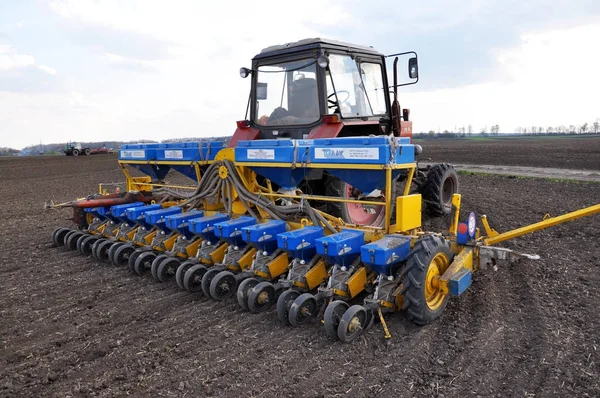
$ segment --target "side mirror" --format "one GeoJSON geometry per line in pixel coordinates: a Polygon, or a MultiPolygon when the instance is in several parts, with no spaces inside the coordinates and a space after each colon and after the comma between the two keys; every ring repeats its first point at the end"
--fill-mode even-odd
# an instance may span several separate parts
{"type": "Polygon", "coordinates": [[[418,65],[417,58],[413,57],[409,59],[408,64],[409,77],[412,79],[417,79],[418,77],[418,65]]]}

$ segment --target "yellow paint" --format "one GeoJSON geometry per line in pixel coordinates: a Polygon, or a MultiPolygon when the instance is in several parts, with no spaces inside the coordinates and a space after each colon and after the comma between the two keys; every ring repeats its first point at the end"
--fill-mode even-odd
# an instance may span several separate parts
{"type": "Polygon", "coordinates": [[[202,241],[202,239],[196,239],[190,244],[185,248],[185,256],[189,258],[189,257],[193,257],[197,252],[200,245],[202,241]]]}
{"type": "Polygon", "coordinates": [[[146,243],[146,245],[151,245],[152,242],[157,233],[157,231],[153,231],[144,236],[144,240],[146,243]]]}
{"type": "Polygon", "coordinates": [[[448,293],[444,293],[440,287],[439,280],[441,275],[443,275],[450,265],[450,261],[447,255],[442,252],[438,252],[431,261],[427,269],[424,292],[426,304],[430,309],[435,311],[441,307],[448,293]]]}
{"type": "Polygon", "coordinates": [[[474,257],[474,248],[464,246],[460,252],[454,258],[451,264],[443,273],[438,280],[438,286],[441,292],[445,295],[449,294],[449,282],[452,277],[459,271],[464,268],[474,271],[473,263],[474,257]]]}
{"type": "Polygon", "coordinates": [[[349,295],[346,291],[337,289],[334,288],[333,291],[334,295],[341,297],[349,297],[349,295]]]}
{"type": "Polygon", "coordinates": [[[140,227],[135,227],[137,228],[133,228],[127,235],[125,240],[132,241],[135,235],[139,228],[140,227]]]}
{"type": "Polygon", "coordinates": [[[378,314],[379,318],[384,330],[384,336],[387,340],[388,339],[392,337],[390,333],[386,323],[383,316],[382,311],[380,306],[378,309],[378,314]]]}
{"type": "Polygon", "coordinates": [[[220,178],[223,179],[223,180],[227,178],[228,174],[228,170],[226,166],[224,165],[220,165],[219,168],[218,173],[220,178]]]}
{"type": "Polygon", "coordinates": [[[348,289],[348,293],[351,299],[363,291],[367,282],[367,275],[365,267],[361,267],[357,270],[356,270],[346,283],[348,289]]]}
{"type": "Polygon", "coordinates": [[[210,257],[212,261],[212,264],[216,264],[222,262],[226,251],[228,247],[228,243],[221,243],[214,251],[210,253],[210,257]]]}
{"type": "Polygon", "coordinates": [[[269,269],[270,279],[276,279],[288,270],[290,261],[287,253],[283,253],[278,256],[273,260],[267,264],[267,268],[269,269]]]}
{"type": "Polygon", "coordinates": [[[317,263],[317,264],[310,269],[305,275],[306,284],[308,289],[312,290],[319,286],[322,283],[328,279],[328,273],[326,267],[325,261],[321,259],[317,263]]]}
{"type": "Polygon", "coordinates": [[[456,236],[457,234],[457,230],[459,221],[461,201],[461,195],[456,193],[454,193],[452,199],[452,207],[453,221],[449,229],[449,233],[452,235],[456,236]]]}
{"type": "Polygon", "coordinates": [[[485,238],[483,243],[486,245],[492,245],[530,233],[536,231],[560,224],[569,221],[597,213],[600,213],[600,204],[592,206],[555,217],[549,218],[539,222],[500,234],[496,236],[485,238]]]}
{"type": "Polygon", "coordinates": [[[385,199],[385,222],[384,226],[387,233],[390,228],[391,211],[392,195],[392,168],[386,168],[386,172],[385,199]]]}
{"type": "Polygon", "coordinates": [[[422,199],[420,194],[412,194],[414,195],[400,196],[396,198],[396,231],[401,232],[408,231],[420,227],[422,215],[421,214],[422,199]]]}
{"type": "Polygon", "coordinates": [[[486,215],[482,215],[481,218],[481,220],[485,230],[488,237],[494,237],[499,235],[497,231],[495,229],[491,228],[488,222],[487,217],[486,215]]]}
{"type": "Polygon", "coordinates": [[[241,271],[245,270],[250,268],[252,264],[253,259],[256,254],[257,250],[253,248],[251,248],[238,260],[238,264],[241,271]]]}

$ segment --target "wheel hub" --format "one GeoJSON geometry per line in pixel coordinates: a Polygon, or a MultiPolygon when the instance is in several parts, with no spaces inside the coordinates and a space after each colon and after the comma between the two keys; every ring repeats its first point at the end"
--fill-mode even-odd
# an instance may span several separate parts
{"type": "Polygon", "coordinates": [[[269,296],[267,292],[265,290],[258,295],[257,302],[262,305],[263,304],[265,304],[269,302],[269,296]]]}
{"type": "Polygon", "coordinates": [[[352,333],[356,332],[355,331],[361,327],[361,322],[359,318],[355,316],[355,317],[352,318],[348,325],[348,331],[352,333]]]}
{"type": "Polygon", "coordinates": [[[430,309],[435,310],[443,304],[446,295],[440,288],[439,280],[448,267],[449,265],[449,258],[443,253],[437,253],[431,261],[426,275],[424,292],[427,305],[430,309]]]}

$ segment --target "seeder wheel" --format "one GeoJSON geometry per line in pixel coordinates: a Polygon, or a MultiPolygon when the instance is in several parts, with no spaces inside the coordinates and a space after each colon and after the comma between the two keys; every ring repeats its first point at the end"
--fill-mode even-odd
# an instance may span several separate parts
{"type": "Polygon", "coordinates": [[[186,289],[184,285],[184,277],[187,271],[195,265],[199,264],[198,263],[194,261],[185,261],[178,267],[175,276],[176,281],[178,285],[181,289],[186,289]]]}
{"type": "Polygon", "coordinates": [[[352,305],[344,314],[340,320],[337,331],[337,337],[342,341],[346,343],[354,341],[366,328],[369,322],[366,309],[360,305],[352,305]]]}
{"type": "Polygon", "coordinates": [[[151,273],[153,278],[157,281],[159,280],[158,277],[157,273],[160,263],[168,257],[166,254],[159,254],[153,261],[151,267],[151,273]]]}
{"type": "Polygon", "coordinates": [[[77,242],[79,238],[85,235],[83,232],[77,231],[68,236],[67,240],[66,238],[65,246],[71,251],[76,250],[77,246],[77,242]]]}
{"type": "Polygon", "coordinates": [[[125,242],[122,242],[118,241],[120,242],[115,242],[109,249],[107,255],[109,264],[116,265],[114,261],[114,257],[117,250],[118,249],[124,245],[125,245],[125,242]]]}
{"type": "Polygon", "coordinates": [[[83,254],[84,256],[88,256],[92,254],[92,246],[98,239],[98,237],[93,235],[89,235],[91,236],[82,236],[77,242],[79,253],[83,254]]]}
{"type": "Polygon", "coordinates": [[[283,292],[279,297],[277,303],[276,312],[277,310],[277,316],[280,321],[286,325],[290,325],[289,318],[289,311],[292,304],[300,294],[298,291],[290,289],[283,292]]]}
{"type": "Polygon", "coordinates": [[[160,264],[156,273],[159,281],[164,283],[169,281],[174,278],[177,271],[180,266],[181,262],[178,258],[174,257],[168,257],[167,259],[163,260],[160,264]]]}
{"type": "Polygon", "coordinates": [[[200,264],[196,264],[187,270],[184,275],[183,280],[184,288],[188,291],[193,293],[200,292],[204,292],[203,285],[205,276],[210,273],[214,275],[219,272],[216,270],[208,270],[204,265],[200,264]]]}
{"type": "Polygon", "coordinates": [[[85,234],[78,238],[76,246],[78,252],[83,255],[85,255],[87,254],[83,252],[82,247],[83,242],[88,238],[92,236],[85,234]]]}
{"type": "Polygon", "coordinates": [[[237,282],[235,276],[231,272],[227,271],[223,271],[215,275],[211,282],[209,287],[210,297],[216,300],[221,301],[233,296],[236,292],[237,282]]]}
{"type": "Polygon", "coordinates": [[[100,238],[94,242],[91,247],[91,251],[92,257],[98,260],[97,255],[96,257],[96,252],[100,244],[108,240],[105,238],[100,238]]]}
{"type": "Polygon", "coordinates": [[[110,264],[109,255],[109,251],[111,247],[114,243],[113,241],[106,239],[100,242],[101,243],[95,242],[98,244],[94,252],[95,256],[96,259],[102,262],[110,264]]]}
{"type": "Polygon", "coordinates": [[[276,303],[276,292],[275,288],[272,283],[264,281],[259,283],[253,287],[248,296],[248,307],[251,312],[256,313],[260,313],[265,311],[271,307],[272,305],[276,303]]]}
{"type": "Polygon", "coordinates": [[[240,283],[238,287],[236,296],[238,303],[243,310],[248,311],[250,310],[248,304],[249,296],[250,292],[255,286],[259,284],[258,280],[254,278],[247,278],[240,283]]]}
{"type": "Polygon", "coordinates": [[[61,246],[63,241],[64,241],[64,237],[70,230],[70,229],[62,227],[58,227],[60,228],[55,229],[51,235],[51,238],[54,246],[57,247],[61,246]]]}
{"type": "Polygon", "coordinates": [[[337,330],[341,319],[349,306],[345,301],[337,300],[330,303],[327,307],[324,314],[324,324],[326,333],[330,338],[337,339],[338,335],[337,330]]]}
{"type": "Polygon", "coordinates": [[[141,254],[145,252],[144,250],[139,249],[135,249],[130,255],[128,259],[128,266],[131,273],[136,273],[135,268],[135,263],[137,259],[141,254]]]}
{"type": "Polygon", "coordinates": [[[202,275],[200,284],[200,288],[205,296],[210,298],[211,297],[210,292],[210,287],[211,283],[215,276],[219,274],[222,270],[223,269],[218,269],[213,268],[209,269],[202,275]]]}
{"type": "Polygon", "coordinates": [[[115,265],[120,267],[127,264],[130,257],[135,251],[135,247],[131,244],[124,244],[119,247],[114,253],[112,260],[115,265]]]}
{"type": "Polygon", "coordinates": [[[137,274],[141,276],[151,270],[152,263],[157,256],[156,254],[150,251],[145,251],[140,254],[135,261],[134,269],[137,274]]]}
{"type": "Polygon", "coordinates": [[[289,322],[291,326],[297,327],[303,325],[307,323],[314,317],[318,310],[318,304],[316,298],[312,294],[308,293],[304,293],[297,298],[292,304],[289,310],[289,322]]]}
{"type": "Polygon", "coordinates": [[[63,239],[58,241],[62,246],[67,247],[68,239],[74,234],[80,232],[77,230],[68,230],[67,234],[61,235],[62,238],[63,239]]]}

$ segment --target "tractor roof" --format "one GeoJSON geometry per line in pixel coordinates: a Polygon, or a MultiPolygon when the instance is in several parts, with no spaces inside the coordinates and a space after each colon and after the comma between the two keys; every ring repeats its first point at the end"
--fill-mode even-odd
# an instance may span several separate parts
{"type": "Polygon", "coordinates": [[[271,46],[264,49],[253,58],[256,59],[261,59],[284,54],[292,53],[304,50],[320,48],[325,49],[333,49],[365,53],[379,56],[383,55],[372,47],[363,46],[339,41],[321,38],[309,38],[293,42],[271,46]]]}

